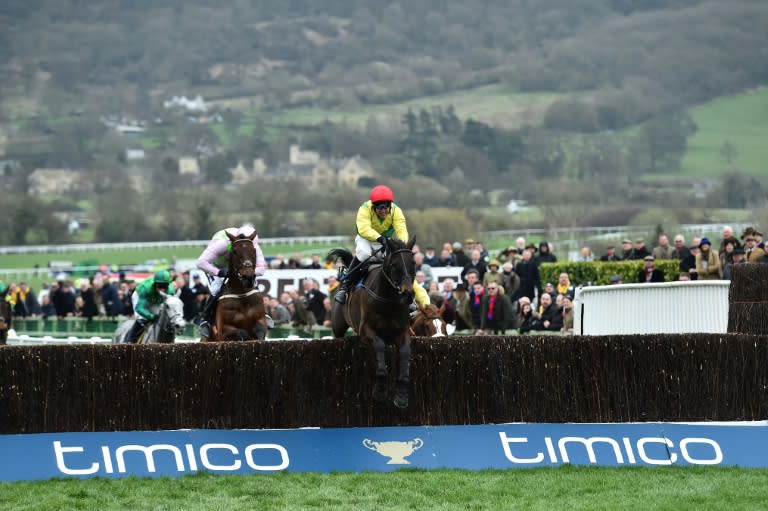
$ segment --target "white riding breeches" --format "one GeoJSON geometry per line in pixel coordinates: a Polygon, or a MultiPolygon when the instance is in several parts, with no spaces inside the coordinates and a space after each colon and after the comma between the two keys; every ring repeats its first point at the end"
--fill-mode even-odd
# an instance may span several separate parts
{"type": "Polygon", "coordinates": [[[355,236],[355,255],[359,261],[363,261],[370,257],[372,254],[380,249],[382,245],[376,241],[371,241],[366,239],[359,235],[355,236]]]}

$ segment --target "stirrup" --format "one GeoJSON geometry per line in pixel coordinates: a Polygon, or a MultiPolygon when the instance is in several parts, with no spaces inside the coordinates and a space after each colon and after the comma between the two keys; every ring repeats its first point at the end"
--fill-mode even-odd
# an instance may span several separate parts
{"type": "Polygon", "coordinates": [[[275,324],[273,319],[272,319],[270,315],[266,314],[265,313],[265,318],[267,322],[267,328],[270,329],[274,328],[275,324]]]}
{"type": "Polygon", "coordinates": [[[340,289],[336,294],[334,298],[335,301],[340,304],[345,304],[347,296],[345,295],[347,294],[346,290],[342,289],[340,289]]]}
{"type": "Polygon", "coordinates": [[[211,337],[211,329],[209,323],[206,321],[204,321],[199,324],[199,329],[202,337],[209,338],[211,337]]]}

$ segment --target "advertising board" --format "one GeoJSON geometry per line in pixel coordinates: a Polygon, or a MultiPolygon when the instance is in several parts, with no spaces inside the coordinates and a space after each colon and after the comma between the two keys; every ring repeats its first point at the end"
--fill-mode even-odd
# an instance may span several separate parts
{"type": "Polygon", "coordinates": [[[565,464],[604,466],[719,466],[768,467],[768,421],[743,423],[536,424],[528,423],[494,425],[272,430],[195,430],[75,433],[55,433],[0,436],[0,456],[8,462],[0,464],[0,481],[31,480],[58,477],[141,477],[180,476],[203,471],[220,474],[274,473],[279,472],[389,471],[404,467],[428,469],[447,468],[477,470],[555,466],[565,464]]]}

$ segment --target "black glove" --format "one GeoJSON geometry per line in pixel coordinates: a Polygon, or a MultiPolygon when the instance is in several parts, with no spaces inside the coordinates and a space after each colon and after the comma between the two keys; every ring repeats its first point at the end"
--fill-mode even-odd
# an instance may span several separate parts
{"type": "Polygon", "coordinates": [[[228,272],[226,268],[219,268],[218,270],[218,274],[217,276],[223,279],[227,278],[228,274],[228,272]]]}
{"type": "Polygon", "coordinates": [[[386,244],[386,240],[385,236],[382,235],[378,237],[376,241],[382,245],[383,246],[387,245],[386,244]]]}

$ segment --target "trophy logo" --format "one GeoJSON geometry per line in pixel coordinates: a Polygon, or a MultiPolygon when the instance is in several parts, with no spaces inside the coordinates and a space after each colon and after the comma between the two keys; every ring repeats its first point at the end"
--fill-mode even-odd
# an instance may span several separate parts
{"type": "Polygon", "coordinates": [[[385,457],[390,458],[387,464],[411,464],[405,458],[423,446],[424,442],[418,437],[410,441],[395,441],[379,442],[368,439],[364,439],[362,443],[364,447],[376,452],[385,457]]]}

